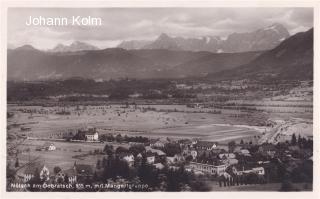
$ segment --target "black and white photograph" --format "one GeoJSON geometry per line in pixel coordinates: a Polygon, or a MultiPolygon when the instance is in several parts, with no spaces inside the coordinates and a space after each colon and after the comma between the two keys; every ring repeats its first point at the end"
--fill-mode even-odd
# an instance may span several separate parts
{"type": "Polygon", "coordinates": [[[313,139],[314,96],[314,7],[207,7],[201,4],[194,7],[62,7],[11,7],[7,8],[6,29],[6,97],[6,150],[4,168],[6,172],[6,192],[314,192],[313,139]]]}

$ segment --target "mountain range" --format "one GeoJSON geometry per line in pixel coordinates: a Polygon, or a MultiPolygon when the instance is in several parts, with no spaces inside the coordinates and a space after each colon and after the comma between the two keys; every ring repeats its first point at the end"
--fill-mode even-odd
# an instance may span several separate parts
{"type": "Polygon", "coordinates": [[[295,79],[293,80],[302,79],[307,79],[309,80],[313,79],[313,58],[314,54],[313,49],[313,28],[305,32],[301,32],[294,35],[284,41],[274,49],[265,52],[252,61],[246,64],[244,64],[232,70],[226,70],[216,73],[207,75],[207,78],[210,79],[222,80],[223,79],[242,79],[246,78],[253,79],[295,79]]]}
{"type": "Polygon", "coordinates": [[[48,51],[50,52],[74,52],[90,50],[100,50],[97,47],[87,43],[78,41],[75,41],[69,45],[59,44],[52,49],[48,51]]]}
{"type": "MultiPolygon", "coordinates": [[[[45,51],[38,50],[29,45],[27,45],[14,49],[8,49],[8,55],[7,59],[8,67],[8,80],[14,80],[19,81],[23,80],[30,81],[35,80],[64,79],[74,77],[79,77],[95,79],[134,78],[142,79],[159,78],[174,78],[197,77],[205,78],[214,80],[225,79],[275,77],[289,79],[293,78],[306,79],[312,79],[313,71],[313,28],[308,31],[296,34],[286,39],[273,49],[263,51],[228,53],[215,53],[207,51],[188,51],[172,49],[140,49],[128,50],[121,48],[111,48],[99,50],[88,50],[59,52],[45,51]]],[[[168,36],[163,35],[164,38],[168,36]]]]}
{"type": "Polygon", "coordinates": [[[221,71],[223,68],[228,69],[247,63],[262,52],[226,53],[217,54],[209,52],[175,51],[161,49],[149,50],[127,50],[120,48],[112,48],[101,50],[85,51],[61,53],[55,53],[38,50],[28,45],[12,50],[8,50],[8,80],[27,80],[63,79],[77,76],[85,78],[98,79],[125,78],[124,77],[141,79],[156,78],[175,78],[191,76],[201,76],[213,72],[221,71]]]}
{"type": "Polygon", "coordinates": [[[230,53],[236,52],[259,51],[268,50],[275,47],[284,40],[290,36],[286,28],[282,24],[276,23],[268,27],[259,29],[252,32],[240,33],[231,33],[225,40],[218,36],[204,36],[200,38],[194,38],[172,37],[164,33],[162,33],[155,41],[138,40],[124,41],[116,47],[123,48],[128,50],[135,49],[162,49],[175,50],[198,51],[207,51],[217,53],[223,53],[221,52],[230,53]]]}

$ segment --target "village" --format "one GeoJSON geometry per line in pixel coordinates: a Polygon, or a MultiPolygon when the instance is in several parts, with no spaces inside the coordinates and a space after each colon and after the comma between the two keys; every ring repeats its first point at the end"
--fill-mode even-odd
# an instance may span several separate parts
{"type": "Polygon", "coordinates": [[[112,191],[112,188],[104,189],[97,185],[102,183],[121,184],[125,182],[129,184],[135,184],[135,191],[154,191],[158,190],[175,191],[189,190],[194,191],[216,190],[228,188],[245,187],[250,185],[261,186],[276,185],[274,189],[286,191],[293,190],[312,190],[312,169],[313,143],[312,139],[293,134],[290,141],[275,144],[269,143],[254,143],[244,140],[222,143],[195,139],[174,139],[167,137],[157,137],[132,136],[125,134],[110,134],[100,133],[98,128],[92,127],[59,133],[55,138],[38,138],[26,137],[25,142],[31,141],[34,147],[22,150],[14,149],[11,153],[15,154],[16,159],[11,165],[7,164],[9,183],[8,189],[19,191],[28,190],[32,191],[41,189],[39,185],[56,184],[65,187],[69,184],[69,189],[55,188],[44,188],[48,191],[72,191],[76,190],[89,191],[112,191]],[[63,146],[71,146],[70,150],[78,151],[73,146],[79,146],[79,155],[73,155],[71,159],[67,160],[68,166],[55,165],[49,161],[49,157],[57,153],[67,154],[63,146]],[[20,158],[24,152],[30,154],[30,150],[32,154],[38,153],[39,157],[23,162],[20,158]],[[94,161],[86,161],[82,158],[95,157],[94,161]],[[92,150],[88,152],[83,150],[88,146],[93,146],[92,150]],[[136,187],[144,185],[142,190],[136,187]],[[39,186],[34,188],[32,184],[39,186]]]}

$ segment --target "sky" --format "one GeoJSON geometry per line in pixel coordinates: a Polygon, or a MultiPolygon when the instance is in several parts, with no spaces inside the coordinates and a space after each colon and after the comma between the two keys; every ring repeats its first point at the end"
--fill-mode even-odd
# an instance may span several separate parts
{"type": "Polygon", "coordinates": [[[124,40],[153,40],[163,32],[171,36],[191,37],[214,36],[226,37],[235,32],[249,32],[272,25],[274,23],[280,23],[286,27],[291,35],[303,31],[307,30],[313,26],[313,8],[274,8],[232,8],[227,8],[9,8],[8,13],[8,45],[11,47],[16,47],[28,44],[43,50],[50,49],[60,43],[68,45],[74,41],[81,41],[89,43],[101,48],[114,47],[124,40]],[[31,17],[65,17],[70,19],[74,16],[88,17],[87,16],[102,18],[102,26],[27,26],[26,21],[31,17]]]}

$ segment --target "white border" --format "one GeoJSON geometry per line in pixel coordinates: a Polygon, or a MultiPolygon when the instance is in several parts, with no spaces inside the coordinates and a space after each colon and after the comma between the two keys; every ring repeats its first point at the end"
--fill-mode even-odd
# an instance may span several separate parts
{"type": "Polygon", "coordinates": [[[185,198],[238,198],[236,199],[245,198],[287,198],[296,199],[305,198],[307,199],[320,198],[319,164],[320,128],[319,122],[320,118],[319,106],[320,98],[319,88],[320,84],[319,79],[320,75],[319,56],[319,39],[320,5],[320,1],[293,1],[287,0],[277,1],[273,0],[269,1],[259,1],[253,0],[239,1],[219,0],[215,1],[177,0],[172,1],[164,0],[134,0],[130,1],[126,0],[88,1],[79,1],[75,0],[61,1],[54,0],[48,1],[36,1],[26,0],[14,1],[2,0],[0,12],[1,16],[0,56],[1,65],[0,76],[1,80],[0,91],[1,120],[0,124],[1,130],[0,136],[1,150],[1,161],[0,166],[1,170],[0,183],[0,198],[46,198],[50,197],[51,199],[60,198],[127,198],[140,199],[145,197],[150,199],[157,198],[174,198],[178,197],[185,198]],[[313,192],[292,192],[288,193],[278,192],[185,192],[173,193],[163,192],[141,193],[99,193],[95,192],[91,193],[84,193],[74,192],[70,193],[42,192],[33,193],[29,192],[6,192],[6,107],[6,78],[7,72],[6,68],[7,46],[7,7],[93,7],[184,7],[314,7],[314,119],[313,117],[314,124],[313,128],[314,136],[314,171],[313,192]]]}

